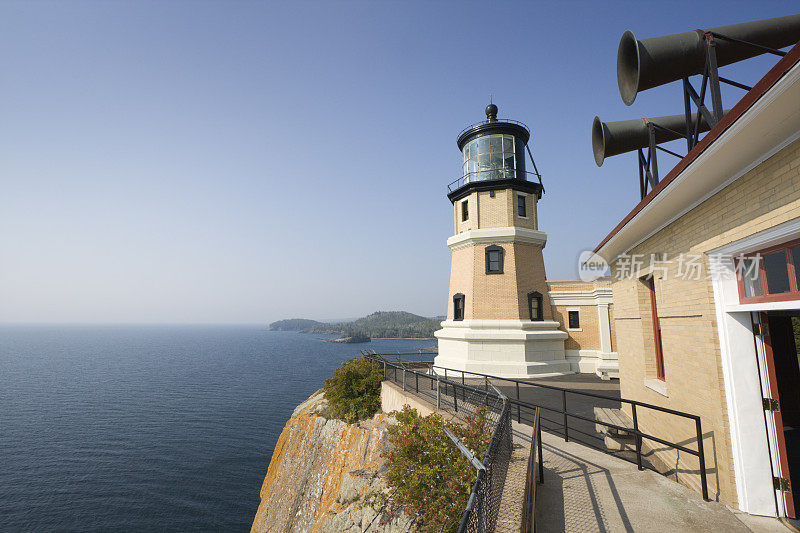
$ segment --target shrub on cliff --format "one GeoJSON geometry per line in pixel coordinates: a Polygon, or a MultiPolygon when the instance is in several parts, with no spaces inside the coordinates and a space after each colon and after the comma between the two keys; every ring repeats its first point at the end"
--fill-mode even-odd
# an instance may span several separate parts
{"type": "Polygon", "coordinates": [[[422,418],[415,409],[406,406],[395,414],[398,423],[389,429],[390,451],[386,454],[388,469],[385,480],[394,493],[387,503],[388,518],[394,516],[402,510],[409,516],[418,516],[418,525],[422,531],[456,531],[476,478],[476,470],[443,431],[444,425],[470,450],[478,457],[482,459],[488,447],[492,432],[485,407],[480,409],[462,423],[446,422],[437,413],[422,418]]]}
{"type": "Polygon", "coordinates": [[[344,363],[335,371],[333,376],[325,381],[324,392],[329,405],[332,416],[342,419],[350,423],[363,419],[372,417],[380,408],[380,398],[381,382],[383,378],[383,370],[381,366],[362,356],[354,358],[344,363]]]}

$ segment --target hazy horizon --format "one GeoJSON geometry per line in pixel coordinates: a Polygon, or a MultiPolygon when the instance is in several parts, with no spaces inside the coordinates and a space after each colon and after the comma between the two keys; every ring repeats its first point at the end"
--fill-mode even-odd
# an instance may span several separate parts
{"type": "MultiPolygon", "coordinates": [[[[615,60],[620,35],[629,28],[642,38],[796,13],[797,2],[568,3],[485,3],[303,2],[286,4],[251,2],[6,2],[0,3],[0,113],[0,324],[265,324],[285,318],[360,317],[378,310],[401,310],[428,317],[445,314],[451,254],[444,243],[454,230],[452,208],[446,197],[447,184],[459,177],[461,158],[454,139],[462,128],[481,119],[491,94],[502,116],[527,123],[532,133],[531,148],[546,189],[539,210],[540,229],[549,234],[544,256],[549,279],[575,278],[578,253],[593,248],[638,202],[637,168],[632,154],[610,158],[597,169],[590,148],[590,124],[595,115],[606,121],[683,113],[683,97],[678,83],[643,92],[632,107],[624,106],[617,91],[615,60]],[[487,27],[503,37],[487,41],[487,27]]],[[[725,76],[752,86],[778,60],[770,55],[724,68],[725,76]]],[[[731,107],[745,92],[724,86],[725,107],[731,107]]],[[[658,160],[664,176],[676,160],[665,154],[658,160]]]]}
{"type": "MultiPolygon", "coordinates": [[[[66,321],[62,322],[38,322],[34,321],[26,322],[0,322],[0,326],[92,326],[96,325],[109,326],[215,326],[266,326],[272,323],[283,320],[304,319],[308,319],[323,323],[338,323],[351,322],[367,316],[376,312],[396,311],[412,313],[402,309],[380,309],[355,317],[333,318],[319,318],[307,316],[288,316],[264,322],[133,322],[70,322],[66,321]]],[[[444,312],[438,315],[418,315],[427,318],[435,319],[445,317],[444,312]]]]}

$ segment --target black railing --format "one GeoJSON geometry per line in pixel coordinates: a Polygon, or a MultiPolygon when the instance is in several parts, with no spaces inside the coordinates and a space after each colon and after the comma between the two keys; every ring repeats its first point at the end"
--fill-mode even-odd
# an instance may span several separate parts
{"type": "Polygon", "coordinates": [[[431,405],[460,419],[477,413],[482,409],[486,409],[487,419],[492,426],[492,435],[479,469],[466,507],[461,514],[458,532],[493,532],[497,523],[501,497],[512,449],[511,414],[509,400],[486,381],[483,388],[450,381],[429,371],[430,364],[423,372],[408,367],[408,363],[393,362],[378,354],[364,354],[378,364],[383,364],[384,380],[400,385],[404,391],[411,392],[427,400],[431,405]]]}
{"type": "Polygon", "coordinates": [[[522,532],[529,533],[534,532],[536,487],[537,483],[537,469],[538,471],[538,483],[544,483],[544,475],[542,455],[541,422],[540,424],[540,409],[536,408],[534,413],[532,438],[530,452],[526,472],[526,476],[524,500],[524,516],[522,532]]]}
{"type": "Polygon", "coordinates": [[[452,192],[460,188],[469,183],[487,181],[494,181],[510,179],[514,179],[522,181],[529,181],[527,175],[536,176],[536,182],[541,182],[541,176],[536,172],[531,172],[509,168],[501,169],[484,169],[468,173],[448,184],[448,192],[452,192]]]}
{"type": "MultiPolygon", "coordinates": [[[[571,438],[591,447],[607,453],[612,453],[604,446],[600,446],[591,441],[576,439],[575,434],[586,436],[595,439],[599,437],[584,430],[586,426],[570,428],[570,420],[575,419],[594,425],[599,425],[628,433],[635,437],[635,461],[639,470],[645,469],[642,454],[642,440],[652,441],[698,458],[702,495],[705,500],[709,500],[701,421],[700,416],[643,402],[594,393],[581,391],[510,378],[504,378],[482,373],[459,370],[431,365],[431,371],[437,375],[441,372],[444,378],[460,376],[462,384],[466,384],[466,379],[473,380],[477,378],[465,378],[465,375],[475,376],[488,387],[489,381],[508,382],[513,384],[515,391],[515,397],[510,397],[508,401],[516,412],[517,421],[521,423],[533,424],[537,408],[555,414],[560,420],[546,418],[542,415],[540,419],[554,424],[548,427],[556,433],[558,429],[566,442],[571,438]],[[637,409],[647,409],[680,417],[693,422],[697,445],[696,450],[642,431],[639,426],[637,409]],[[631,405],[633,427],[622,426],[592,418],[570,411],[568,407],[568,395],[582,396],[614,403],[631,405]],[[560,397],[560,408],[521,400],[520,395],[520,386],[552,391],[560,397]]],[[[634,462],[621,454],[613,454],[630,462],[634,462]]],[[[647,464],[650,469],[657,471],[653,464],[647,464]]]]}

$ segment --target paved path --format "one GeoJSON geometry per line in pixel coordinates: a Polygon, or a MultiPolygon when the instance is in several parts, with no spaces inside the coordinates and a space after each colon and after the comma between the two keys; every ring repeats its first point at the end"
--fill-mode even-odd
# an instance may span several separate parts
{"type": "Polygon", "coordinates": [[[513,446],[504,484],[495,532],[500,533],[519,533],[524,510],[524,501],[527,467],[530,451],[531,427],[514,423],[512,430],[513,446]]]}
{"type": "Polygon", "coordinates": [[[537,488],[536,511],[536,529],[543,532],[638,532],[681,533],[714,531],[727,532],[792,532],[776,519],[753,517],[734,512],[719,502],[704,502],[701,497],[690,489],[649,470],[639,472],[633,464],[574,442],[566,442],[560,437],[543,432],[543,451],[545,470],[545,482],[537,488]]]}

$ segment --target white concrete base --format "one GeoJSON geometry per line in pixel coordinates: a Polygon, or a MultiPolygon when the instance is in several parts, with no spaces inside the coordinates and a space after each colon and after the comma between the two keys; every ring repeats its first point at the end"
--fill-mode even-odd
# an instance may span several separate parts
{"type": "Polygon", "coordinates": [[[514,378],[543,377],[575,373],[565,356],[564,343],[568,333],[558,330],[559,323],[551,321],[495,320],[474,320],[442,321],[442,329],[435,332],[438,342],[438,355],[435,359],[436,365],[448,368],[514,378]]]}
{"type": "Polygon", "coordinates": [[[615,352],[605,353],[599,350],[565,350],[566,360],[570,363],[572,371],[580,373],[594,373],[604,379],[619,378],[619,371],[618,354],[615,352]]]}

